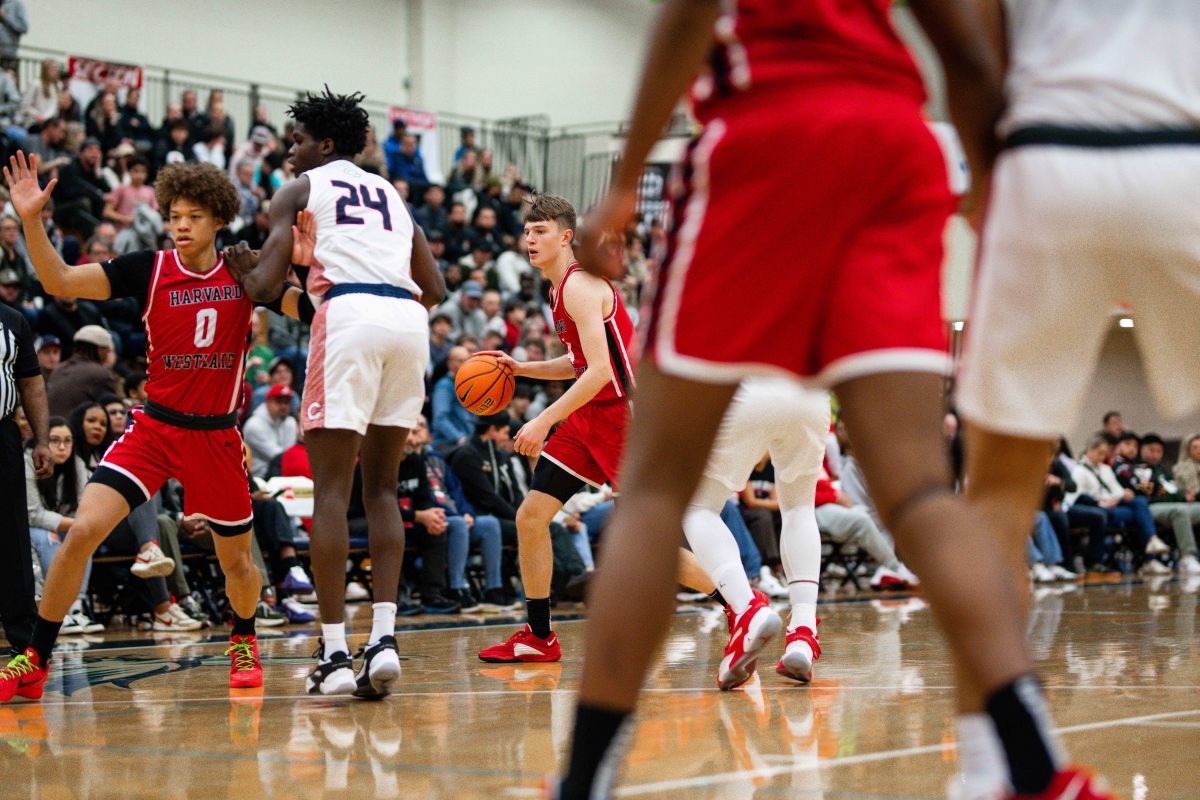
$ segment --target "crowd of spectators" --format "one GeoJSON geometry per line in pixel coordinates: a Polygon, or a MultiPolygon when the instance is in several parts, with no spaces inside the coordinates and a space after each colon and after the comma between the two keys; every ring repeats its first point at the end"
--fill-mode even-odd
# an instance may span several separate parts
{"type": "Polygon", "coordinates": [[[1200,577],[1200,566],[1195,531],[1200,519],[1200,434],[1183,441],[1174,469],[1165,462],[1167,442],[1156,433],[1137,434],[1127,429],[1119,411],[1105,413],[1102,429],[1089,438],[1080,457],[1076,460],[1064,438],[1047,474],[1044,502],[1028,546],[1032,578],[1040,583],[1075,579],[1082,573],[1101,579],[1136,569],[1148,577],[1172,574],[1171,562],[1183,577],[1200,577]]]}
{"type": "MultiPolygon", "coordinates": [[[[420,556],[401,614],[510,609],[516,600],[515,515],[531,481],[532,463],[512,451],[511,435],[563,393],[567,383],[518,380],[513,401],[501,414],[479,419],[456,400],[453,379],[464,361],[479,350],[504,350],[518,360],[548,360],[564,352],[552,329],[547,283],[529,263],[522,235],[524,202],[534,191],[514,164],[498,165],[492,152],[477,145],[474,131],[465,127],[444,185],[431,181],[416,138],[399,119],[381,144],[372,136],[357,163],[392,180],[426,235],[447,284],[447,299],[431,313],[426,415],[409,439],[397,490],[411,546],[420,556]]],[[[83,107],[63,84],[61,65],[49,59],[29,87],[14,87],[12,107],[0,105],[0,128],[9,148],[38,153],[43,181],[59,180],[41,224],[69,264],[102,261],[124,252],[173,246],[152,189],[158,169],[173,162],[206,161],[227,170],[241,198],[240,214],[218,241],[260,247],[267,235],[270,199],[292,176],[285,156],[291,125],[277,126],[260,107],[241,134],[219,90],[209,92],[202,109],[196,91],[184,91],[156,126],[140,110],[140,92],[106,85],[83,107]]],[[[0,217],[0,301],[25,314],[39,336],[36,345],[55,419],[55,480],[31,484],[30,518],[41,566],[47,567],[103,443],[120,434],[128,408],[144,400],[146,339],[137,300],[121,298],[98,302],[46,294],[29,261],[20,221],[7,206],[0,217]]],[[[1047,476],[1046,500],[1030,543],[1030,565],[1037,580],[1073,579],[1078,569],[1107,575],[1117,568],[1112,532],[1123,530],[1143,571],[1169,570],[1162,558],[1177,547],[1180,570],[1200,574],[1193,527],[1200,522],[1200,436],[1187,440],[1174,474],[1164,463],[1162,439],[1125,433],[1117,416],[1076,462],[1065,446],[1047,476]]],[[[265,479],[312,479],[296,415],[304,388],[307,332],[261,309],[255,315],[242,412],[250,485],[255,494],[256,555],[265,577],[259,624],[311,621],[312,585],[301,560],[309,521],[290,517],[263,491],[265,479]]],[[[115,532],[107,547],[142,559],[145,625],[174,631],[204,625],[211,615],[187,581],[184,553],[212,548],[206,525],[180,518],[179,486],[172,486],[115,532]]],[[[874,508],[843,427],[835,430],[816,499],[819,526],[834,548],[861,550],[872,564],[869,583],[877,588],[915,585],[874,508]]],[[[778,550],[780,520],[769,459],[764,458],[743,493],[730,499],[723,515],[738,539],[747,573],[762,590],[783,597],[778,550]]],[[[556,597],[577,597],[613,503],[611,492],[588,492],[574,498],[552,524],[556,597]]],[[[616,286],[634,316],[646,282],[666,254],[667,235],[659,221],[648,221],[626,238],[627,274],[616,286]]],[[[67,632],[95,630],[91,609],[79,605],[67,632]]],[[[367,534],[361,502],[349,510],[352,537],[367,534]]],[[[346,597],[363,600],[369,592],[350,579],[346,597]]]]}

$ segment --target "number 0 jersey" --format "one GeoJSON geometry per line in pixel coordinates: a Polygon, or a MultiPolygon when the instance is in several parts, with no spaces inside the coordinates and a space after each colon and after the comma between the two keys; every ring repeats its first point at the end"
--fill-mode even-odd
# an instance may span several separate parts
{"type": "Polygon", "coordinates": [[[307,280],[307,289],[315,301],[334,285],[349,283],[387,284],[408,290],[418,297],[421,291],[410,275],[414,225],[404,202],[390,182],[380,176],[366,172],[348,160],[337,160],[305,172],[310,184],[307,209],[315,215],[317,235],[313,264],[307,280]]]}
{"type": "Polygon", "coordinates": [[[147,397],[151,402],[182,413],[217,417],[234,412],[240,403],[254,304],[245,296],[241,286],[228,271],[220,255],[214,268],[203,275],[185,268],[175,250],[156,252],[138,252],[121,256],[101,264],[110,282],[112,297],[135,297],[144,304],[143,320],[147,336],[147,397]]]}

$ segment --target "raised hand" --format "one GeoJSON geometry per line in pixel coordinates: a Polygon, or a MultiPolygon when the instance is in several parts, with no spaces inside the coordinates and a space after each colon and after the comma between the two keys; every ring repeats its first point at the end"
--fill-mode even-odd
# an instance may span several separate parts
{"type": "Polygon", "coordinates": [[[10,164],[2,170],[9,188],[11,201],[19,216],[24,220],[37,218],[48,201],[58,179],[51,180],[44,189],[38,184],[37,173],[39,156],[31,153],[27,160],[23,151],[18,150],[16,154],[10,157],[10,164]]]}
{"type": "Polygon", "coordinates": [[[296,265],[305,266],[311,266],[316,240],[316,222],[315,217],[308,209],[301,209],[297,215],[296,224],[292,226],[293,243],[291,263],[296,265]]]}
{"type": "Polygon", "coordinates": [[[632,193],[611,190],[599,204],[587,212],[576,236],[580,265],[589,272],[611,279],[620,278],[624,272],[624,236],[626,227],[632,218],[635,210],[636,196],[632,193]]]}

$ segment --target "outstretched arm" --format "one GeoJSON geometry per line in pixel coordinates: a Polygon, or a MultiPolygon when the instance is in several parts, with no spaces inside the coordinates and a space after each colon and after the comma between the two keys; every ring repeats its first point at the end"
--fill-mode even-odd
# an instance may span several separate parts
{"type": "Polygon", "coordinates": [[[296,223],[298,213],[306,207],[308,200],[309,182],[306,176],[301,176],[283,187],[272,200],[269,217],[270,221],[270,232],[256,260],[251,255],[252,251],[239,252],[227,261],[241,281],[248,296],[256,302],[267,303],[279,297],[292,262],[293,244],[293,227],[296,223]]]}
{"type": "Polygon", "coordinates": [[[42,209],[46,205],[58,180],[51,180],[44,189],[38,184],[37,175],[40,158],[35,153],[27,157],[20,150],[9,161],[3,172],[10,191],[11,202],[22,220],[30,259],[46,292],[55,295],[101,300],[110,298],[112,290],[107,276],[100,264],[92,263],[73,267],[66,264],[50,242],[40,217],[42,209]]]}
{"type": "Polygon", "coordinates": [[[1003,90],[1004,65],[1002,8],[997,0],[976,0],[970,3],[959,0],[911,0],[910,7],[937,52],[945,73],[950,116],[963,144],[972,173],[972,187],[965,211],[970,214],[983,196],[999,146],[995,128],[1005,105],[1003,90]]]}
{"type": "Polygon", "coordinates": [[[608,193],[598,206],[587,213],[578,235],[580,264],[591,271],[614,278],[619,277],[621,270],[621,238],[610,239],[606,234],[622,234],[634,212],[637,186],[647,156],[662,132],[683,92],[699,70],[712,44],[713,28],[720,11],[720,0],[667,0],[658,16],[643,68],[627,139],[608,193]]]}
{"type": "Polygon", "coordinates": [[[404,203],[413,221],[414,234],[412,242],[411,269],[413,279],[422,290],[421,303],[430,311],[441,303],[445,296],[445,284],[443,275],[437,266],[436,259],[433,255],[424,232],[413,217],[411,209],[404,203]]]}

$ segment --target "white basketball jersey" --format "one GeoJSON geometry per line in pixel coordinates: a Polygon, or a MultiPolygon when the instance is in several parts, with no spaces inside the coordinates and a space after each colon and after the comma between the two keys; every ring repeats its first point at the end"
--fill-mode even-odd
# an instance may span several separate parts
{"type": "Polygon", "coordinates": [[[1200,0],[1005,0],[1010,62],[1006,84],[1009,106],[1000,127],[1002,135],[1023,127],[1042,124],[1111,129],[1200,128],[1200,0]]]}
{"type": "Polygon", "coordinates": [[[307,209],[315,215],[317,232],[313,266],[308,279],[308,291],[316,297],[322,297],[331,286],[349,283],[386,284],[402,288],[418,296],[421,290],[412,278],[411,268],[414,228],[408,209],[390,182],[380,176],[366,172],[348,160],[338,160],[305,172],[310,184],[307,209]]]}

